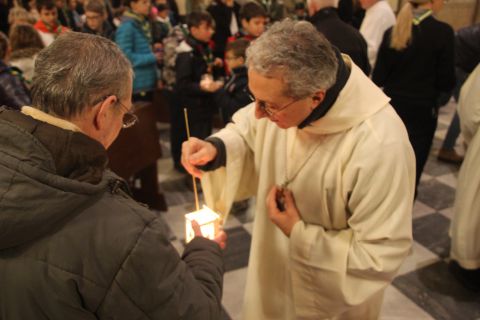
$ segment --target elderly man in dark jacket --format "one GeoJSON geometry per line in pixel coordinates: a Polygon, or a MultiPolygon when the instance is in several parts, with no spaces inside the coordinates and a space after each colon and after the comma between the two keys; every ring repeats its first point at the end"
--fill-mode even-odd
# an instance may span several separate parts
{"type": "Polygon", "coordinates": [[[310,22],[335,46],[343,53],[348,54],[366,75],[370,75],[371,67],[368,58],[367,50],[368,46],[365,40],[358,30],[354,28],[350,25],[342,21],[339,17],[336,6],[338,1],[332,0],[307,0],[310,22]]]}
{"type": "Polygon", "coordinates": [[[221,311],[222,278],[224,269],[221,247],[225,246],[226,236],[222,231],[214,241],[201,237],[199,226],[195,225],[196,236],[186,247],[181,258],[166,237],[166,226],[157,215],[131,199],[125,182],[106,168],[107,160],[106,150],[116,138],[121,128],[133,125],[136,119],[131,112],[132,70],[128,61],[114,43],[102,37],[72,32],[61,36],[50,46],[41,52],[37,58],[32,90],[33,107],[23,107],[21,112],[0,108],[0,319],[218,319],[221,311]]]}

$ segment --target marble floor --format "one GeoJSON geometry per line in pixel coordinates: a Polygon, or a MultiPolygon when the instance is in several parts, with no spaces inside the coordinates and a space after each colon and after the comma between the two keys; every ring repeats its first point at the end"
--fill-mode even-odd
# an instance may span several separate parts
{"type": "MultiPolygon", "coordinates": [[[[431,153],[419,186],[418,197],[413,209],[413,234],[415,240],[412,251],[392,284],[387,288],[380,318],[386,320],[409,319],[459,319],[463,320],[480,319],[480,295],[461,286],[450,274],[447,268],[450,243],[448,231],[451,218],[457,178],[459,167],[439,162],[436,158],[437,151],[446,132],[456,105],[452,102],[440,110],[439,123],[431,153]]],[[[251,238],[253,199],[249,209],[231,215],[225,227],[229,237],[228,247],[225,253],[226,265],[223,297],[224,319],[241,319],[243,297],[251,238]]],[[[161,127],[161,140],[164,157],[158,162],[160,187],[166,196],[169,207],[167,212],[162,213],[172,232],[172,243],[179,251],[183,251],[183,242],[184,214],[193,208],[194,197],[187,187],[185,177],[175,172],[169,157],[168,126],[161,127]]],[[[457,142],[458,153],[463,154],[461,137],[457,142]]]]}

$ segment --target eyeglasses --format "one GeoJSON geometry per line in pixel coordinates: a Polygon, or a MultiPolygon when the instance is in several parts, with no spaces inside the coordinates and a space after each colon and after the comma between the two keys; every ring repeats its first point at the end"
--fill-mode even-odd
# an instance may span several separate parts
{"type": "MultiPolygon", "coordinates": [[[[115,96],[117,99],[116,103],[120,104],[124,112],[124,114],[122,120],[122,128],[126,129],[131,127],[136,124],[139,120],[137,116],[130,109],[120,102],[119,98],[115,96]]],[[[113,95],[107,95],[94,104],[95,105],[101,103],[107,99],[109,97],[113,95]]]]}
{"type": "Polygon", "coordinates": [[[272,117],[273,116],[277,113],[287,108],[292,105],[296,102],[300,101],[302,99],[296,99],[285,105],[279,108],[275,108],[271,106],[269,106],[267,102],[261,100],[257,100],[251,93],[248,93],[249,97],[252,101],[252,102],[256,102],[257,105],[260,110],[265,113],[268,117],[272,117]]]}
{"type": "Polygon", "coordinates": [[[123,108],[125,112],[123,116],[122,123],[122,128],[127,129],[125,128],[129,128],[136,124],[139,120],[137,116],[129,109],[123,104],[120,102],[118,98],[117,99],[117,103],[123,108]]]}

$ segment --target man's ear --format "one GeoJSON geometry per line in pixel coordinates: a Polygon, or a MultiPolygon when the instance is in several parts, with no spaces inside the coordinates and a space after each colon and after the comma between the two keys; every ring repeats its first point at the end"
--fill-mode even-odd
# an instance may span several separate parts
{"type": "Polygon", "coordinates": [[[111,111],[109,110],[113,104],[117,103],[117,97],[113,95],[109,96],[105,99],[98,105],[93,109],[94,115],[93,120],[93,124],[96,130],[101,130],[110,125],[110,121],[111,111]]]}

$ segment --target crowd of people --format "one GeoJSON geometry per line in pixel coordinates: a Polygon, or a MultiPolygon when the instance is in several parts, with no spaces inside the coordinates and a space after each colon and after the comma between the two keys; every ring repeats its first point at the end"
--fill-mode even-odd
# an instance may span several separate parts
{"type": "Polygon", "coordinates": [[[175,170],[201,178],[206,202],[215,210],[227,215],[234,204],[253,196],[257,200],[243,316],[247,319],[283,319],[310,318],[377,319],[384,291],[412,248],[411,214],[417,188],[433,142],[439,109],[454,96],[461,107],[453,120],[438,159],[461,165],[463,158],[453,148],[461,127],[466,143],[465,163],[461,170],[452,231],[451,271],[467,286],[480,291],[480,259],[478,193],[479,180],[470,174],[479,159],[478,106],[479,97],[480,23],[455,31],[434,16],[443,8],[444,0],[408,0],[396,15],[386,0],[298,0],[289,7],[277,1],[252,1],[216,0],[205,6],[192,1],[195,10],[182,17],[174,0],[45,0],[19,1],[0,0],[9,22],[0,28],[0,119],[2,150],[0,169],[0,247],[0,314],[10,318],[81,319],[93,315],[102,318],[161,318],[214,319],[220,317],[223,268],[222,252],[227,240],[223,230],[212,240],[204,239],[198,225],[194,222],[195,239],[187,245],[181,258],[169,243],[164,222],[154,213],[132,200],[127,183],[108,170],[106,151],[122,129],[135,125],[134,103],[141,101],[153,102],[157,91],[164,95],[169,106],[171,155],[175,170]],[[214,119],[219,120],[223,129],[212,135],[214,119]],[[184,108],[188,110],[190,140],[185,125],[184,108]]]}

